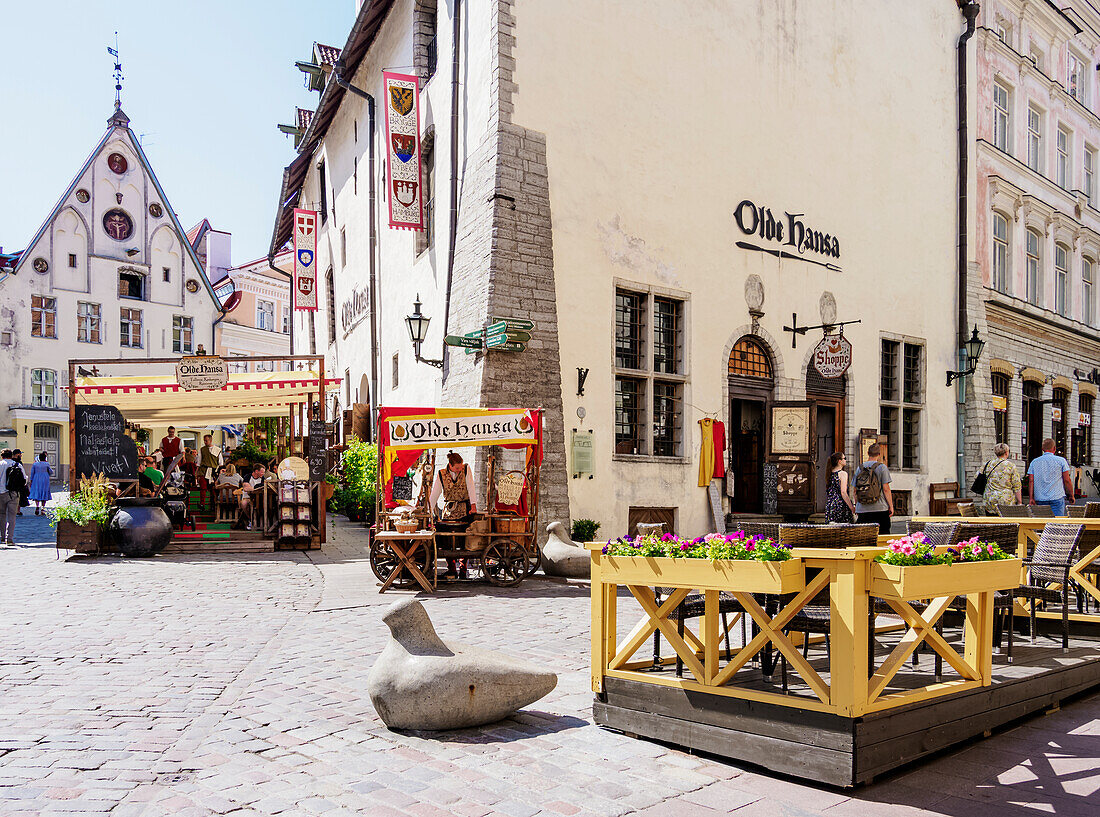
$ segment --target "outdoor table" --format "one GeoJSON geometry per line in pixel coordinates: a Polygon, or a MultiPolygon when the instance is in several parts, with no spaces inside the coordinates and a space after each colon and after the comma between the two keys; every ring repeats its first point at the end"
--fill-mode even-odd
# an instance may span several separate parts
{"type": "Polygon", "coordinates": [[[404,573],[412,577],[426,592],[434,593],[435,585],[435,534],[431,531],[417,531],[408,533],[393,531],[380,531],[374,535],[375,541],[381,543],[397,557],[398,561],[395,567],[385,579],[379,592],[383,593],[394,581],[404,573]],[[426,576],[415,563],[415,557],[420,550],[424,551],[431,580],[426,576]]]}

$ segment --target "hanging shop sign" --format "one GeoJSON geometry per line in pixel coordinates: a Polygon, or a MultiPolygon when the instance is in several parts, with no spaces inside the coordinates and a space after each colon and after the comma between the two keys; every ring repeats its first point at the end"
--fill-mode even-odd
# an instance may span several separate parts
{"type": "Polygon", "coordinates": [[[1084,427],[1091,426],[1091,413],[1087,412],[1079,412],[1078,425],[1084,427]]]}
{"type": "Polygon", "coordinates": [[[1063,411],[1061,407],[1057,406],[1052,406],[1052,422],[1061,422],[1063,419],[1063,411]]]}
{"type": "Polygon", "coordinates": [[[389,203],[390,226],[394,228],[419,230],[423,229],[423,218],[420,161],[419,96],[419,80],[416,76],[383,71],[385,89],[387,176],[390,187],[387,198],[389,203]]]}
{"type": "Polygon", "coordinates": [[[224,388],[228,382],[228,364],[223,358],[216,356],[196,356],[182,358],[176,366],[176,382],[183,390],[218,390],[224,388]]]}
{"type": "Polygon", "coordinates": [[[317,212],[295,208],[294,213],[294,286],[293,297],[294,309],[298,311],[316,311],[318,307],[317,294],[316,254],[317,236],[317,212]]]}
{"type": "Polygon", "coordinates": [[[815,349],[813,360],[815,368],[823,378],[838,378],[845,374],[852,362],[852,344],[842,335],[824,336],[815,349]]]}
{"type": "Polygon", "coordinates": [[[736,242],[739,247],[768,253],[777,257],[808,261],[839,272],[840,267],[830,262],[823,262],[804,257],[808,252],[834,259],[842,257],[838,238],[807,225],[803,220],[804,214],[784,211],[778,218],[770,208],[747,199],[740,202],[734,212],[734,219],[743,234],[756,237],[789,249],[773,249],[745,242],[736,242]]]}
{"type": "Polygon", "coordinates": [[[992,398],[992,405],[994,410],[1001,411],[1007,411],[1007,397],[995,395],[992,398]]]}
{"type": "Polygon", "coordinates": [[[537,419],[528,411],[521,409],[503,409],[468,414],[457,412],[453,414],[442,409],[432,414],[380,418],[381,432],[389,447],[397,449],[419,449],[494,444],[535,444],[537,419]]]}

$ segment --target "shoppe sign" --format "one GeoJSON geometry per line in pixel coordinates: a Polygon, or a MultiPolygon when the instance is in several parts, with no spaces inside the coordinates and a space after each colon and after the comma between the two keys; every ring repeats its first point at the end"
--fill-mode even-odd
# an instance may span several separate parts
{"type": "Polygon", "coordinates": [[[815,350],[813,359],[814,367],[823,378],[838,378],[845,374],[852,362],[852,344],[842,335],[825,336],[817,346],[815,350]]]}
{"type": "Polygon", "coordinates": [[[316,311],[318,307],[317,294],[316,252],[317,242],[317,212],[296,208],[293,213],[294,271],[293,308],[298,311],[316,311]]]}
{"type": "Polygon", "coordinates": [[[228,368],[227,363],[223,358],[216,356],[195,356],[182,358],[176,366],[176,382],[183,390],[217,390],[222,389],[228,384],[228,368]]]}

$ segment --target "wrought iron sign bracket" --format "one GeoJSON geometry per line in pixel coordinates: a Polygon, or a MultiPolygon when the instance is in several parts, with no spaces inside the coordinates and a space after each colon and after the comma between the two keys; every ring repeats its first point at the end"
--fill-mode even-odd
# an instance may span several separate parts
{"type": "Polygon", "coordinates": [[[792,332],[792,349],[796,347],[797,337],[801,335],[806,335],[808,331],[819,329],[823,329],[823,334],[827,335],[835,328],[840,327],[842,332],[842,327],[846,325],[862,323],[860,319],[848,321],[840,321],[826,324],[802,326],[798,326],[797,313],[792,313],[792,325],[782,327],[783,331],[792,332]]]}

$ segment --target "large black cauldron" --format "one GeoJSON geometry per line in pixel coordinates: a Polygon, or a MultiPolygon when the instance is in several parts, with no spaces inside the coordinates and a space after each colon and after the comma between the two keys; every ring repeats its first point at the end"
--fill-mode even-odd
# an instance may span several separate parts
{"type": "Polygon", "coordinates": [[[117,508],[108,525],[108,534],[109,542],[120,550],[123,555],[130,557],[149,557],[162,550],[169,544],[173,535],[173,526],[159,499],[124,497],[116,501],[117,508]]]}

